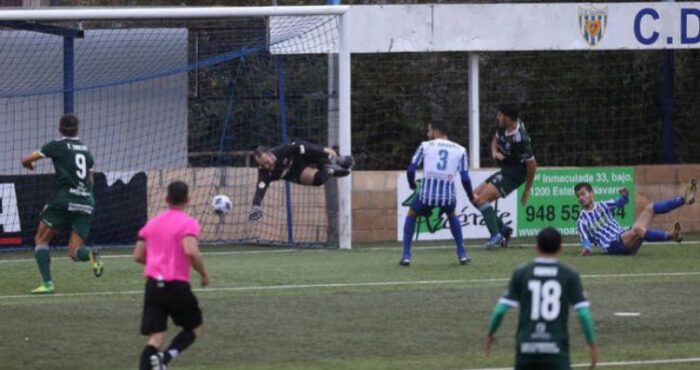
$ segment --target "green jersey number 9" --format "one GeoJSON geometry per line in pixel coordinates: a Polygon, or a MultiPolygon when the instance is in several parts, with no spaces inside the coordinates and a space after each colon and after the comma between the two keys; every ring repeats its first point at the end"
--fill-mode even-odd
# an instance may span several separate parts
{"type": "Polygon", "coordinates": [[[86,158],[84,154],[78,153],[75,156],[75,163],[78,169],[77,171],[76,169],[76,175],[81,179],[85,179],[87,174],[87,167],[86,158]]]}

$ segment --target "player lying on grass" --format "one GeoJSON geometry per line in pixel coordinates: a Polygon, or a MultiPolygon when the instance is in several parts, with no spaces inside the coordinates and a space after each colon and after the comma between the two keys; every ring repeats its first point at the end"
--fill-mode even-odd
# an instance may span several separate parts
{"type": "Polygon", "coordinates": [[[40,221],[35,238],[35,258],[44,283],[31,292],[35,294],[53,293],[55,289],[50,270],[50,260],[49,243],[61,229],[71,229],[68,248],[70,257],[75,261],[91,261],[94,275],[99,278],[103,272],[103,266],[96,248],[89,249],[83,245],[89,234],[94,211],[93,178],[92,168],[95,160],[88,148],[78,138],[78,120],[73,114],[66,114],[59,120],[59,131],[63,137],[45,144],[40,150],[34,152],[22,159],[22,166],[33,171],[37,161],[46,158],[51,158],[55,170],[56,186],[52,200],[45,206],[40,215],[40,221]]]}
{"type": "Polygon", "coordinates": [[[575,186],[574,190],[580,204],[583,208],[577,222],[577,229],[580,236],[583,249],[580,255],[587,256],[592,254],[592,245],[596,245],[608,254],[617,255],[635,255],[644,241],[665,241],[672,240],[682,242],[681,227],[680,223],[676,221],[669,232],[656,230],[650,230],[646,227],[655,215],[669,212],[686,204],[693,204],[695,200],[695,193],[697,188],[695,179],[691,179],[686,188],[684,196],[680,196],[663,201],[648,204],[641,213],[630,230],[623,230],[619,223],[613,218],[613,210],[624,206],[629,201],[627,189],[623,188],[620,192],[621,197],[614,200],[595,202],[595,194],[591,185],[587,183],[580,183],[575,186]]]}
{"type": "Polygon", "coordinates": [[[467,169],[467,156],[465,148],[447,139],[447,124],[443,121],[434,120],[428,127],[427,135],[430,140],[422,143],[413,157],[407,171],[407,178],[411,189],[416,189],[415,172],[422,163],[424,177],[422,186],[412,203],[404,223],[403,246],[403,255],[398,265],[409,266],[411,262],[411,244],[416,222],[418,216],[429,214],[434,207],[439,207],[441,212],[446,214],[449,218],[450,230],[454,238],[458,262],[463,265],[468,264],[471,260],[463,244],[463,238],[461,224],[455,213],[456,205],[456,189],[453,181],[455,174],[459,173],[462,185],[470,200],[473,201],[473,194],[470,180],[467,169]]]}
{"type": "Polygon", "coordinates": [[[319,145],[300,140],[287,145],[280,145],[270,149],[263,146],[258,147],[253,154],[258,167],[258,179],[252,209],[249,215],[249,221],[259,220],[263,215],[261,204],[271,181],[286,180],[300,185],[315,186],[322,186],[332,177],[343,177],[349,175],[354,164],[352,156],[339,156],[333,149],[323,147],[319,145]]]}
{"type": "Polygon", "coordinates": [[[589,347],[590,369],[594,368],[598,360],[598,353],[595,336],[595,330],[589,307],[590,305],[584,293],[579,274],[558,261],[556,257],[561,250],[561,235],[555,228],[545,228],[538,233],[536,251],[539,256],[532,263],[520,268],[514,272],[506,292],[494,309],[488,328],[485,350],[487,357],[495,340],[495,334],[509,308],[520,308],[516,337],[516,370],[561,370],[570,369],[568,324],[568,317],[571,306],[577,312],[589,347]]]}

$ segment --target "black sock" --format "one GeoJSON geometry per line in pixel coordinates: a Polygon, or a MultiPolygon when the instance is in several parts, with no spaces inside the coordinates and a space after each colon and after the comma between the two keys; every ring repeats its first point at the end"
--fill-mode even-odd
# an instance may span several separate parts
{"type": "Polygon", "coordinates": [[[314,186],[320,186],[324,184],[327,180],[329,175],[333,176],[332,175],[332,169],[329,167],[327,167],[323,170],[319,170],[314,176],[312,184],[314,186]]]}
{"type": "Polygon", "coordinates": [[[166,352],[164,354],[164,363],[168,364],[172,360],[185,350],[195,341],[196,337],[192,330],[183,329],[172,341],[166,352]]]}
{"type": "Polygon", "coordinates": [[[141,356],[139,369],[142,370],[152,370],[152,367],[150,359],[151,356],[154,355],[158,354],[158,350],[155,346],[147,345],[143,350],[141,356]]]}

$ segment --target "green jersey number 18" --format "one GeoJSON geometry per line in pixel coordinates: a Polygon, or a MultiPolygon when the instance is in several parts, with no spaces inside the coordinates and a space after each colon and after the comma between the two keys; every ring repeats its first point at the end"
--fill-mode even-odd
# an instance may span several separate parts
{"type": "Polygon", "coordinates": [[[541,318],[547,321],[551,321],[557,319],[561,310],[561,303],[560,301],[562,290],[560,283],[556,280],[548,280],[543,282],[540,280],[530,280],[528,283],[528,288],[531,293],[531,309],[530,318],[535,321],[541,318]]]}

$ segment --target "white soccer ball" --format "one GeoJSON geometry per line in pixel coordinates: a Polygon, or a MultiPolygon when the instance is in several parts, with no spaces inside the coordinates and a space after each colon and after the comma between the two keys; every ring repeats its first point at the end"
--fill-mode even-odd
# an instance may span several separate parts
{"type": "Polygon", "coordinates": [[[233,206],[231,200],[225,195],[216,195],[212,201],[212,206],[215,213],[221,215],[229,213],[232,209],[233,206]]]}

